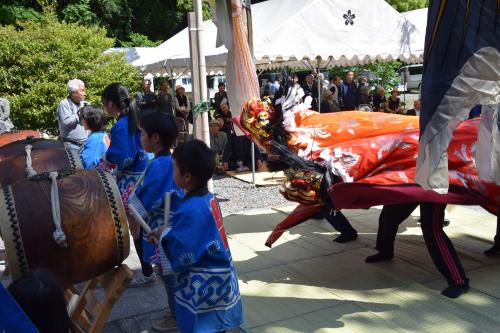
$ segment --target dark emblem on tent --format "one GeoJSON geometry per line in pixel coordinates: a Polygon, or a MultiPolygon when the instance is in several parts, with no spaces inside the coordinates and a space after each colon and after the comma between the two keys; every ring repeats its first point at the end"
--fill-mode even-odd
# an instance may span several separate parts
{"type": "Polygon", "coordinates": [[[345,13],[343,16],[343,17],[346,21],[345,20],[345,25],[351,24],[352,26],[354,23],[353,19],[356,17],[355,14],[351,13],[351,10],[348,10],[346,15],[345,13]]]}

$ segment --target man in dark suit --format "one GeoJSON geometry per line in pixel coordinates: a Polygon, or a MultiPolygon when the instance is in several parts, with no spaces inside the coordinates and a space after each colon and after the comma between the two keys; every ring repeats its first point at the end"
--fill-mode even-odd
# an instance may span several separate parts
{"type": "Polygon", "coordinates": [[[414,101],[414,108],[412,109],[407,110],[406,115],[419,116],[420,112],[420,109],[421,103],[419,99],[418,99],[414,101]]]}
{"type": "Polygon", "coordinates": [[[213,108],[214,106],[216,114],[221,112],[221,104],[225,104],[229,105],[229,102],[227,93],[225,90],[225,83],[222,82],[218,84],[218,89],[219,91],[215,94],[212,106],[213,108]]]}
{"type": "Polygon", "coordinates": [[[306,76],[306,81],[302,87],[303,90],[305,95],[304,94],[303,101],[308,96],[312,97],[311,105],[311,109],[317,111],[318,109],[318,90],[317,85],[314,84],[314,77],[311,73],[306,76]]]}

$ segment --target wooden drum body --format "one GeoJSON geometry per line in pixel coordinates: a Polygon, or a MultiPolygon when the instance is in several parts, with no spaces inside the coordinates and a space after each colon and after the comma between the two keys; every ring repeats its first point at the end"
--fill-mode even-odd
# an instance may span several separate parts
{"type": "Polygon", "coordinates": [[[71,170],[84,169],[79,155],[77,151],[66,148],[61,141],[42,139],[35,139],[33,140],[23,140],[14,142],[0,148],[0,186],[5,187],[30,176],[27,171],[28,156],[26,150],[27,145],[31,145],[30,153],[31,165],[33,172],[40,173],[61,170],[71,170]]]}
{"type": "Polygon", "coordinates": [[[71,171],[65,176],[60,175],[57,180],[61,223],[67,242],[67,247],[59,245],[53,238],[55,228],[52,215],[51,192],[52,183],[47,174],[41,174],[30,179],[24,179],[11,186],[7,186],[0,190],[0,228],[5,245],[8,262],[14,280],[31,269],[44,268],[54,273],[65,287],[93,278],[119,265],[129,255],[129,234],[126,216],[119,192],[113,177],[105,172],[93,170],[91,171],[71,171]]]}
{"type": "Polygon", "coordinates": [[[28,137],[40,138],[41,137],[41,133],[37,131],[29,130],[22,130],[20,131],[11,131],[0,134],[0,147],[1,147],[12,142],[25,139],[28,137]]]}

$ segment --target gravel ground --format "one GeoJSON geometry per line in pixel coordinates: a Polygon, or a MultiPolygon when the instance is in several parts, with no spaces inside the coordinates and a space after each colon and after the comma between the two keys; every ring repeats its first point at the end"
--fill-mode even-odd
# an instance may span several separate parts
{"type": "Polygon", "coordinates": [[[291,202],[287,201],[279,192],[279,185],[269,186],[257,186],[255,187],[251,184],[226,175],[215,175],[213,179],[214,181],[214,192],[219,201],[223,215],[225,216],[236,213],[252,209],[261,208],[279,207],[291,204],[291,202]]]}

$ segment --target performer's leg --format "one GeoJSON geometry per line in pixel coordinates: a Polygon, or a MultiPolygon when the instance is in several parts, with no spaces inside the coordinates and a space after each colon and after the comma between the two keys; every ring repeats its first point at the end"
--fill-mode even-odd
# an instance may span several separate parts
{"type": "Polygon", "coordinates": [[[153,275],[153,270],[152,266],[148,263],[144,261],[143,256],[143,236],[142,238],[143,231],[141,227],[140,236],[138,239],[134,239],[134,242],[138,256],[140,261],[142,273],[145,277],[149,277],[153,275]]]}
{"type": "Polygon", "coordinates": [[[430,255],[434,263],[439,271],[447,280],[449,287],[441,292],[442,294],[451,298],[455,298],[466,292],[469,288],[468,281],[463,268],[452,243],[443,230],[444,209],[446,205],[427,203],[421,204],[421,217],[422,219],[421,226],[425,242],[430,255]]]}
{"type": "Polygon", "coordinates": [[[380,252],[368,257],[364,260],[369,263],[392,260],[394,253],[394,245],[395,239],[399,225],[407,218],[408,218],[418,205],[417,203],[411,203],[409,204],[385,205],[379,217],[379,223],[377,235],[377,239],[375,248],[380,252]]]}
{"type": "Polygon", "coordinates": [[[500,206],[497,212],[497,219],[496,234],[494,238],[494,243],[492,247],[484,252],[487,255],[492,255],[497,253],[500,252],[500,206]]]}
{"type": "Polygon", "coordinates": [[[332,227],[341,234],[333,241],[340,243],[345,243],[357,239],[358,235],[357,232],[351,225],[345,216],[339,211],[334,211],[333,209],[328,211],[324,214],[324,218],[330,223],[332,227]]]}

